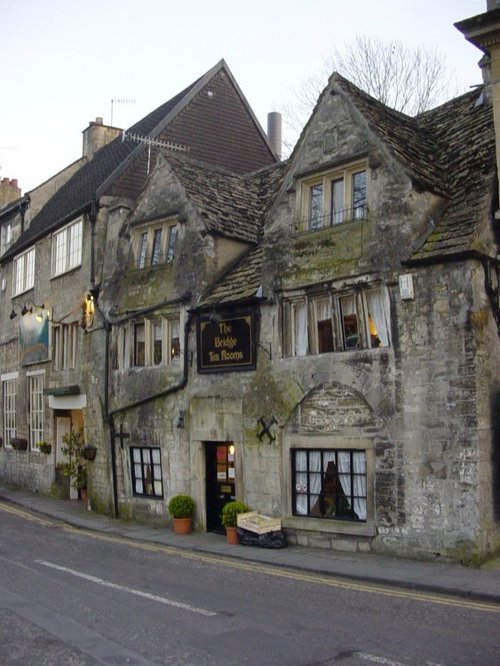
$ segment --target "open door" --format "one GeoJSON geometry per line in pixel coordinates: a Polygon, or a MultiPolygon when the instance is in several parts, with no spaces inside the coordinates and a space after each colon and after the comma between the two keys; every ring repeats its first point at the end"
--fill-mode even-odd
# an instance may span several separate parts
{"type": "Polygon", "coordinates": [[[220,514],[224,505],[236,498],[235,487],[234,444],[227,442],[205,442],[206,466],[206,500],[207,522],[207,531],[224,533],[225,531],[220,520],[220,514]]]}

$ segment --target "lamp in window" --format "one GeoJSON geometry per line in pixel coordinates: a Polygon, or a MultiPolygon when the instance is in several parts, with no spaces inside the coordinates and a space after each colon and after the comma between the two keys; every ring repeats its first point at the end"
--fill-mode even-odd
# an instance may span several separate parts
{"type": "Polygon", "coordinates": [[[85,331],[92,326],[94,317],[95,309],[95,302],[94,297],[91,293],[87,293],[82,304],[82,315],[81,326],[85,331]]]}

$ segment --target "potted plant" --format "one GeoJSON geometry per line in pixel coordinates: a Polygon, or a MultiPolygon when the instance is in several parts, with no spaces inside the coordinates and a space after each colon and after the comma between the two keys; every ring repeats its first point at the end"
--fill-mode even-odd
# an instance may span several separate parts
{"type": "Polygon", "coordinates": [[[241,513],[245,513],[251,510],[246,504],[240,501],[234,500],[225,504],[222,510],[220,517],[222,525],[225,526],[227,542],[234,545],[238,543],[238,538],[236,529],[237,527],[237,515],[241,513]]]}
{"type": "Polygon", "coordinates": [[[38,441],[38,447],[39,451],[46,454],[51,454],[52,444],[44,441],[40,441],[39,443],[38,441]]]}
{"type": "Polygon", "coordinates": [[[86,491],[87,487],[87,471],[83,454],[83,450],[85,446],[82,430],[78,431],[71,430],[70,432],[65,434],[62,439],[63,443],[61,450],[66,459],[62,464],[62,473],[69,478],[71,484],[81,498],[82,496],[82,491],[86,491]]]}
{"type": "Polygon", "coordinates": [[[28,443],[26,438],[18,437],[14,437],[12,438],[11,439],[11,445],[13,449],[21,451],[26,451],[28,443]]]}
{"type": "Polygon", "coordinates": [[[189,534],[193,528],[193,518],[195,511],[195,503],[191,496],[179,494],[171,498],[168,504],[168,510],[173,519],[173,529],[176,534],[189,534]]]}

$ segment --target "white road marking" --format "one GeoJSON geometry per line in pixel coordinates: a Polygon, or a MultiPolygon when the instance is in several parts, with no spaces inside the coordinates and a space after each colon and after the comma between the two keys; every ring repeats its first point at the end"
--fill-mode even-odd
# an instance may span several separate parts
{"type": "Polygon", "coordinates": [[[100,578],[78,571],[49,562],[41,560],[34,561],[38,564],[79,577],[99,585],[125,592],[160,603],[192,612],[211,617],[217,615],[217,613],[183,603],[175,601],[159,596],[110,582],[100,578]]]}
{"type": "Polygon", "coordinates": [[[409,666],[406,664],[392,660],[386,658],[373,655],[366,653],[358,652],[357,656],[362,659],[373,663],[382,664],[385,666],[409,666]]]}

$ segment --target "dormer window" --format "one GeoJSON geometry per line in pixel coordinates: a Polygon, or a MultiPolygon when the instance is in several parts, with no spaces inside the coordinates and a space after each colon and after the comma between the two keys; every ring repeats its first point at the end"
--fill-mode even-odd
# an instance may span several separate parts
{"type": "Polygon", "coordinates": [[[12,242],[12,224],[13,223],[9,222],[4,224],[1,228],[0,237],[0,255],[4,253],[10,246],[12,242]]]}
{"type": "Polygon", "coordinates": [[[304,180],[300,188],[301,201],[299,207],[298,232],[314,231],[346,222],[367,218],[367,173],[364,164],[358,164],[304,180]]]}
{"type": "Polygon", "coordinates": [[[172,261],[175,255],[177,240],[177,232],[178,228],[176,223],[172,221],[168,221],[141,227],[136,230],[135,237],[135,249],[136,267],[142,269],[151,266],[167,263],[172,261]]]}

